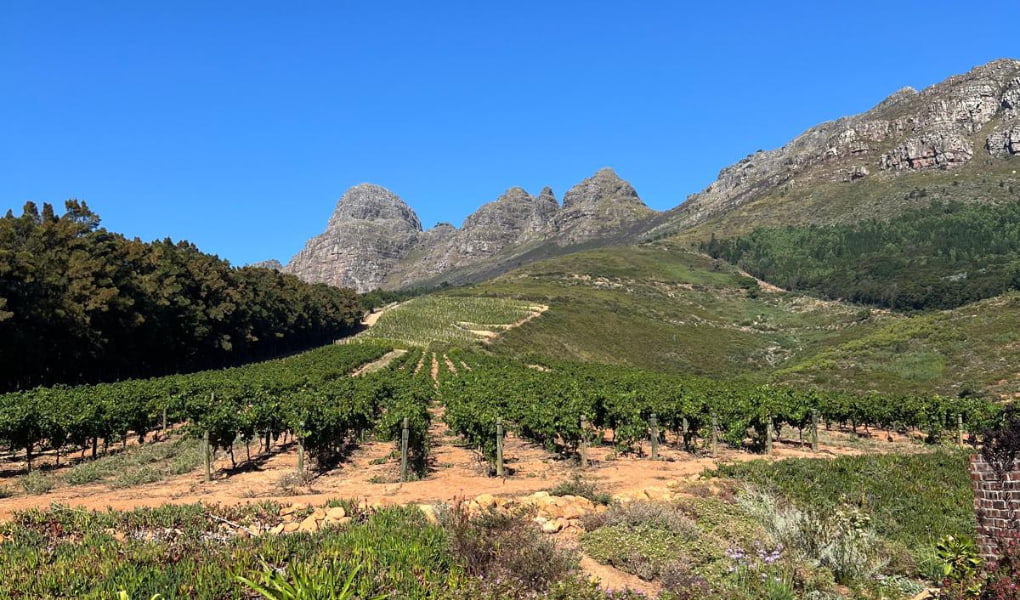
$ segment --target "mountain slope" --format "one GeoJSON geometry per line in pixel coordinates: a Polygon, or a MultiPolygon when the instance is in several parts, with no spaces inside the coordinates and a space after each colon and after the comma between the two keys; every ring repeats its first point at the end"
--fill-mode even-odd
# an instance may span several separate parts
{"type": "Polygon", "coordinates": [[[780,149],[757,152],[722,170],[715,182],[669,213],[664,222],[646,234],[646,239],[681,233],[687,238],[739,234],[761,225],[843,222],[896,215],[906,207],[923,205],[936,196],[944,200],[995,201],[1008,196],[998,183],[1016,175],[1017,161],[1011,159],[1020,153],[1020,61],[1005,59],[983,65],[918,92],[906,87],[865,113],[814,126],[780,149]]]}
{"type": "Polygon", "coordinates": [[[720,261],[676,247],[606,247],[539,261],[487,282],[448,293],[516,298],[550,307],[541,317],[503,335],[490,346],[498,352],[524,357],[530,354],[725,377],[742,376],[763,380],[775,369],[808,358],[821,349],[848,341],[899,317],[876,311],[864,311],[859,307],[759,287],[756,282],[720,261]]]}
{"type": "Polygon", "coordinates": [[[934,312],[891,321],[882,327],[853,340],[822,351],[815,356],[779,371],[773,376],[776,381],[858,391],[874,390],[884,392],[955,395],[980,392],[1007,399],[1020,398],[1020,294],[1013,292],[952,310],[934,312]]]}
{"type": "Polygon", "coordinates": [[[760,284],[726,263],[675,246],[605,247],[536,262],[487,282],[449,292],[445,294],[517,299],[550,307],[539,317],[503,334],[487,345],[495,352],[521,358],[542,357],[634,366],[664,371],[861,392],[958,395],[979,393],[1009,399],[1020,395],[1020,292],[1013,292],[950,310],[907,315],[834,301],[826,301],[760,284]]]}

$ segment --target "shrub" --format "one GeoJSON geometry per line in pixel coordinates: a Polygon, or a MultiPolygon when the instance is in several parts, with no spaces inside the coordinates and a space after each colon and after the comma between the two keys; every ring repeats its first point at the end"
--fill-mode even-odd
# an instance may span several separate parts
{"type": "Polygon", "coordinates": [[[34,470],[20,478],[20,483],[25,492],[30,495],[39,495],[44,494],[52,490],[54,483],[51,477],[46,475],[38,470],[34,470]]]}
{"type": "Polygon", "coordinates": [[[589,480],[585,479],[579,474],[575,473],[570,479],[562,482],[548,491],[552,496],[562,496],[571,495],[585,498],[597,504],[608,505],[611,503],[612,499],[609,493],[599,492],[595,483],[589,480]]]}
{"type": "Polygon", "coordinates": [[[470,575],[477,577],[490,592],[499,591],[503,598],[524,598],[536,593],[545,592],[555,582],[564,578],[575,566],[573,557],[565,551],[558,549],[554,543],[543,536],[530,520],[531,514],[526,508],[511,512],[491,510],[476,517],[470,515],[465,504],[457,502],[437,513],[441,523],[447,532],[450,550],[456,562],[470,575]]]}
{"type": "Polygon", "coordinates": [[[663,591],[668,593],[676,600],[698,600],[709,597],[713,591],[707,580],[696,573],[684,561],[673,561],[663,566],[661,570],[660,579],[663,586],[663,591]]]}
{"type": "Polygon", "coordinates": [[[582,523],[586,531],[593,531],[601,527],[617,525],[626,525],[632,527],[648,526],[678,534],[689,539],[695,539],[699,534],[696,522],[675,506],[664,502],[639,501],[611,505],[609,509],[601,513],[590,513],[584,516],[582,523]]]}
{"type": "Polygon", "coordinates": [[[876,571],[882,564],[879,554],[879,539],[871,525],[870,517],[855,507],[840,507],[826,514],[806,512],[792,505],[781,505],[775,496],[754,489],[750,489],[738,498],[738,503],[750,515],[761,522],[774,542],[787,550],[796,552],[829,568],[841,584],[857,580],[876,571]]]}

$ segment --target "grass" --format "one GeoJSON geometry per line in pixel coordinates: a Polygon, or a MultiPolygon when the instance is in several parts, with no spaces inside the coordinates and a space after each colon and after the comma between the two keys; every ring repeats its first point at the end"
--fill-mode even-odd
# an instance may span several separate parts
{"type": "Polygon", "coordinates": [[[40,470],[36,469],[20,478],[19,482],[23,490],[30,495],[40,495],[50,492],[54,486],[54,478],[50,475],[46,474],[40,470]]]}
{"type": "Polygon", "coordinates": [[[774,379],[782,382],[861,391],[876,390],[882,392],[956,395],[968,388],[1010,398],[1020,391],[1016,365],[1020,360],[1020,293],[1011,293],[948,311],[933,312],[895,320],[858,338],[823,350],[816,355],[776,372],[774,379]]]}
{"type": "Polygon", "coordinates": [[[431,343],[470,344],[485,338],[471,330],[490,331],[500,331],[532,314],[531,303],[503,298],[475,297],[463,297],[443,295],[430,295],[412,299],[382,314],[375,326],[358,336],[362,338],[390,340],[417,346],[426,346],[431,343]]]}
{"type": "Polygon", "coordinates": [[[585,498],[596,504],[608,505],[611,501],[611,494],[599,490],[597,485],[592,481],[582,478],[579,474],[575,474],[569,480],[565,480],[549,490],[549,493],[554,496],[564,496],[571,495],[585,498]]]}
{"type": "Polygon", "coordinates": [[[93,461],[82,462],[70,468],[64,476],[64,481],[69,485],[81,485],[104,482],[115,488],[125,488],[164,480],[169,477],[187,473],[202,465],[201,445],[199,441],[191,438],[179,438],[170,441],[153,443],[131,448],[119,453],[99,458],[93,461]]]}
{"type": "Polygon", "coordinates": [[[740,480],[766,490],[790,501],[807,510],[830,512],[842,505],[856,506],[869,514],[878,534],[911,549],[915,557],[920,558],[944,535],[972,538],[975,532],[972,491],[967,467],[968,453],[960,450],[941,450],[933,453],[867,455],[829,459],[791,459],[773,462],[755,461],[719,467],[716,475],[740,480]]]}
{"type": "Polygon", "coordinates": [[[773,369],[810,356],[818,350],[856,337],[893,318],[876,311],[862,318],[861,307],[821,301],[797,294],[762,292],[755,297],[746,289],[748,279],[733,268],[700,254],[677,248],[650,246],[604,248],[535,263],[492,281],[457,291],[462,294],[515,298],[551,307],[542,317],[506,333],[490,345],[495,351],[520,358],[532,356],[627,365],[658,370],[727,377],[738,375],[761,378],[773,369]]]}

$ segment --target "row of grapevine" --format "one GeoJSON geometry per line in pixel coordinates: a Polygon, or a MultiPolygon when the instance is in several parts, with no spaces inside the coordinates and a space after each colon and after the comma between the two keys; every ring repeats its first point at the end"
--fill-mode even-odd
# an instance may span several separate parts
{"type": "Polygon", "coordinates": [[[232,449],[235,441],[260,441],[260,449],[268,449],[272,441],[289,431],[314,457],[325,460],[342,450],[346,441],[376,426],[380,418],[398,418],[403,411],[419,422],[428,397],[412,377],[388,377],[388,371],[357,378],[348,377],[353,369],[392,350],[383,344],[350,344],[323,348],[292,357],[225,370],[87,386],[43,388],[0,396],[0,442],[25,452],[30,466],[34,453],[43,448],[55,449],[59,455],[65,448],[98,451],[99,445],[125,440],[132,434],[143,440],[151,431],[184,423],[189,431],[207,437],[212,448],[232,449]]]}
{"type": "Polygon", "coordinates": [[[815,418],[853,428],[881,427],[885,429],[922,430],[933,440],[962,420],[976,427],[996,414],[997,407],[981,399],[926,396],[853,395],[845,393],[720,381],[608,366],[562,362],[531,366],[490,356],[459,354],[457,359],[472,363],[473,369],[444,380],[441,392],[449,425],[492,458],[495,448],[496,419],[502,419],[520,435],[564,453],[575,453],[583,440],[600,439],[603,431],[612,431],[614,443],[627,450],[648,436],[650,416],[655,413],[658,426],[673,433],[690,450],[715,420],[724,442],[742,447],[750,434],[752,448],[764,448],[770,425],[775,432],[787,427],[803,432],[815,418]]]}

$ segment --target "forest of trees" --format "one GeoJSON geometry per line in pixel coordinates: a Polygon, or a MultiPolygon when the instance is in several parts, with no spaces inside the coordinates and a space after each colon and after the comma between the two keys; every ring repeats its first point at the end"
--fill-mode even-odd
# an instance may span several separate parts
{"type": "Polygon", "coordinates": [[[0,221],[0,392],[56,383],[79,383],[181,372],[228,365],[271,356],[327,342],[353,331],[364,309],[354,291],[301,282],[297,277],[262,268],[234,268],[226,261],[198,250],[193,244],[166,240],[147,243],[99,228],[100,219],[82,202],[70,200],[59,217],[48,203],[41,209],[27,202],[20,217],[9,211],[0,221]]]}
{"type": "Polygon", "coordinates": [[[975,205],[934,203],[929,207],[912,210],[889,221],[869,221],[850,225],[761,228],[744,237],[721,240],[713,238],[701,247],[712,256],[730,261],[757,277],[790,290],[808,291],[828,297],[904,310],[951,308],[1020,288],[1020,203],[1012,202],[999,205],[975,205]]]}

